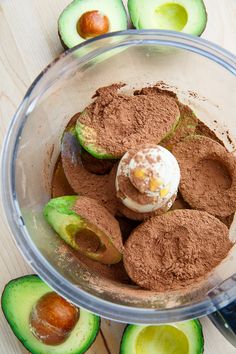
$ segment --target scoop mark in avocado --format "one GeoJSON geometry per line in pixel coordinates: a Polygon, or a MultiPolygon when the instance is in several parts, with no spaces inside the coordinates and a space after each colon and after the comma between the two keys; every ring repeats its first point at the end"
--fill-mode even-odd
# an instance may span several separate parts
{"type": "Polygon", "coordinates": [[[148,2],[145,0],[128,0],[128,8],[132,22],[135,28],[140,29],[161,29],[178,31],[194,35],[200,36],[205,29],[207,22],[207,13],[203,0],[185,0],[170,2],[172,1],[154,0],[149,0],[148,2]]]}
{"type": "MultiPolygon", "coordinates": [[[[72,210],[73,206],[85,197],[73,196],[64,196],[52,199],[45,205],[43,213],[45,218],[50,225],[56,232],[69,246],[83,254],[89,258],[105,264],[114,264],[119,262],[122,257],[121,253],[112,242],[111,235],[105,233],[100,227],[98,220],[94,223],[92,223],[72,210]]],[[[96,201],[94,201],[94,208],[97,209],[96,201]]],[[[99,205],[102,211],[104,208],[99,205]]],[[[110,218],[114,219],[111,214],[110,218]]]]}
{"type": "Polygon", "coordinates": [[[204,341],[201,324],[197,319],[185,322],[162,325],[128,325],[125,329],[122,338],[120,349],[120,354],[154,354],[159,353],[167,354],[171,353],[182,354],[202,354],[204,349],[204,341]]]}

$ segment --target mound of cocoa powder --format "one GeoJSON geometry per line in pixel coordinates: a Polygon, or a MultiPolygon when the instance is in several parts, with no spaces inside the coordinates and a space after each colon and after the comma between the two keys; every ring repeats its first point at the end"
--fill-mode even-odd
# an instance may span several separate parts
{"type": "Polygon", "coordinates": [[[62,164],[61,157],[59,156],[55,166],[54,169],[54,171],[51,183],[51,194],[53,198],[54,198],[67,195],[74,195],[75,193],[71,187],[69,183],[66,178],[62,164]]]}
{"type": "Polygon", "coordinates": [[[106,151],[116,156],[122,156],[128,150],[146,143],[155,144],[159,143],[174,126],[177,122],[180,114],[178,106],[174,97],[172,97],[164,91],[157,91],[142,95],[127,95],[117,92],[124,84],[115,84],[98,89],[94,95],[95,101],[89,105],[80,117],[78,118],[80,122],[94,128],[97,134],[97,141],[98,145],[106,149],[106,151]]]}
{"type": "Polygon", "coordinates": [[[193,210],[177,210],[166,213],[160,216],[154,217],[145,222],[134,230],[125,244],[123,261],[127,272],[132,280],[143,288],[162,292],[172,290],[177,290],[193,284],[202,279],[206,276],[226,257],[233,244],[229,241],[228,228],[216,218],[205,212],[193,210]]]}

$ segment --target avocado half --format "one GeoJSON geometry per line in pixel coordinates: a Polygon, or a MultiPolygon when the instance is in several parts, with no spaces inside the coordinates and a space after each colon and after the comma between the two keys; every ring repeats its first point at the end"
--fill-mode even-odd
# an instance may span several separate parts
{"type": "Polygon", "coordinates": [[[79,44],[89,38],[91,38],[105,33],[127,29],[127,16],[122,0],[75,0],[67,6],[61,14],[58,21],[58,32],[63,45],[67,48],[71,48],[79,44]]]}
{"type": "Polygon", "coordinates": [[[122,338],[120,350],[120,354],[167,354],[171,353],[180,354],[202,354],[204,349],[204,341],[201,323],[197,320],[192,320],[184,322],[162,325],[129,325],[126,327],[122,338]]]}
{"type": "Polygon", "coordinates": [[[161,29],[178,31],[194,35],[200,36],[205,29],[207,22],[207,13],[203,0],[178,0],[174,1],[158,0],[128,0],[128,8],[132,22],[135,28],[140,29],[161,29]]]}
{"type": "Polygon", "coordinates": [[[69,246],[83,254],[89,258],[104,264],[114,264],[119,262],[122,257],[121,251],[122,245],[122,238],[118,223],[114,217],[103,207],[95,200],[86,197],[74,196],[62,196],[64,197],[53,198],[45,205],[43,213],[47,221],[56,232],[69,246]],[[112,235],[105,232],[103,227],[98,220],[92,222],[85,217],[77,214],[73,209],[74,206],[80,202],[80,200],[87,200],[94,210],[94,213],[103,216],[104,212],[104,220],[108,216],[110,220],[109,224],[114,226],[113,229],[114,234],[116,234],[118,241],[116,246],[112,235]]]}
{"type": "MultiPolygon", "coordinates": [[[[117,159],[121,157],[122,156],[115,156],[109,153],[102,147],[97,144],[97,134],[95,129],[88,126],[82,123],[78,120],[76,124],[76,134],[80,144],[86,151],[94,157],[98,159],[117,159]]],[[[86,112],[81,113],[86,115],[86,112]]]]}
{"type": "Polygon", "coordinates": [[[54,346],[45,344],[38,340],[32,333],[29,323],[30,314],[32,309],[41,297],[46,294],[52,292],[52,289],[47,285],[36,275],[28,275],[17,279],[11,280],[6,286],[3,292],[1,300],[2,308],[4,314],[13,332],[23,345],[28,350],[33,354],[64,354],[68,353],[73,354],[81,354],[85,353],[95,340],[100,328],[100,318],[97,316],[83,309],[80,309],[80,316],[78,321],[68,338],[64,343],[54,346]]]}

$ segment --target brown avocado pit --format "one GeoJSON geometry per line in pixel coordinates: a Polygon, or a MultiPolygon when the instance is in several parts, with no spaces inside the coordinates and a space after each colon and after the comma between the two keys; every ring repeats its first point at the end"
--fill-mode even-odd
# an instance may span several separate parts
{"type": "Polygon", "coordinates": [[[79,19],[77,23],[77,31],[80,36],[85,39],[91,38],[100,35],[107,33],[109,30],[109,21],[108,17],[103,14],[100,11],[96,10],[92,10],[94,11],[89,11],[84,13],[79,19]]]}
{"type": "Polygon", "coordinates": [[[79,313],[78,309],[60,296],[54,292],[49,292],[41,297],[32,309],[29,320],[31,329],[35,337],[45,344],[50,345],[58,345],[64,342],[68,337],[75,326],[77,322],[79,317],[79,313]]]}

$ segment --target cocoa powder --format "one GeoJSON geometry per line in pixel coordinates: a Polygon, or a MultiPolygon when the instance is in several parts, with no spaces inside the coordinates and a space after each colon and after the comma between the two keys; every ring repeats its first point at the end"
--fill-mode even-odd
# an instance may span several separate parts
{"type": "Polygon", "coordinates": [[[208,137],[217,142],[223,146],[224,146],[224,144],[217,136],[214,131],[213,131],[203,122],[198,119],[198,124],[196,128],[195,134],[198,135],[202,135],[208,137]]]}
{"type": "MultiPolygon", "coordinates": [[[[159,86],[150,87],[135,91],[133,95],[129,96],[117,93],[123,85],[115,84],[96,91],[94,102],[89,106],[88,111],[93,113],[94,117],[92,121],[90,114],[83,117],[85,123],[98,129],[99,135],[98,143],[107,148],[111,146],[112,151],[122,154],[142,140],[138,133],[143,131],[148,143],[158,143],[152,140],[152,136],[160,131],[162,136],[165,129],[170,133],[163,142],[170,149],[180,141],[190,134],[199,134],[207,136],[217,141],[215,133],[197,119],[189,107],[181,104],[174,93],[166,90],[161,90],[159,86]],[[172,126],[176,124],[176,118],[180,111],[184,120],[180,119],[174,134],[167,127],[166,123],[170,125],[170,121],[153,121],[153,115],[159,104],[164,106],[161,112],[162,116],[171,116],[172,126]],[[149,122],[150,128],[146,127],[145,123],[148,119],[148,114],[152,118],[149,122]],[[138,119],[143,115],[145,119],[138,119]],[[174,111],[176,115],[174,120],[174,111]]],[[[204,243],[197,237],[199,244],[195,245],[191,242],[189,247],[188,232],[184,232],[185,236],[182,236],[186,226],[181,224],[174,232],[175,237],[172,243],[172,231],[168,231],[160,244],[164,253],[163,259],[164,269],[162,281],[158,278],[160,285],[153,290],[164,291],[182,289],[197,283],[207,275],[222,259],[227,256],[226,248],[230,249],[231,245],[229,240],[225,238],[226,232],[222,227],[216,226],[215,221],[199,221],[192,213],[192,218],[197,220],[191,227],[191,235],[194,234],[195,228],[204,235],[204,226],[208,230],[213,240],[217,239],[222,247],[222,253],[214,255],[206,246],[206,253],[202,255],[204,243]],[[198,254],[194,266],[199,268],[199,273],[182,259],[184,245],[186,245],[187,258],[192,258],[188,255],[193,253],[193,248],[198,254]],[[220,229],[224,239],[217,236],[220,229]],[[169,250],[165,251],[165,241],[169,250]],[[188,275],[184,276],[185,266],[188,275]],[[172,262],[171,258],[179,260],[172,262]]],[[[52,182],[52,195],[56,196],[75,193],[96,199],[112,213],[117,215],[119,213],[135,220],[143,220],[139,213],[133,212],[117,201],[114,184],[116,171],[115,166],[109,174],[101,175],[96,175],[106,173],[112,167],[113,161],[104,164],[97,160],[98,165],[92,166],[95,160],[88,155],[81,154],[83,151],[77,142],[77,155],[72,146],[64,144],[63,159],[63,166],[66,176],[63,173],[62,165],[58,163],[52,182]]],[[[91,260],[79,254],[78,257],[83,265],[88,269],[107,279],[107,287],[109,288],[111,280],[129,283],[129,279],[121,263],[111,266],[107,266],[91,260]]],[[[190,208],[185,199],[178,199],[172,208],[190,208]]],[[[221,174],[219,188],[226,190],[230,182],[221,174]]],[[[152,218],[137,228],[134,233],[144,226],[148,222],[155,219],[154,214],[148,212],[143,218],[152,218]]],[[[143,251],[148,258],[152,237],[143,246],[143,251]]],[[[207,184],[212,178],[212,174],[219,170],[212,165],[207,176],[207,184]]],[[[217,216],[229,226],[232,221],[232,216],[217,216]]],[[[75,115],[67,128],[72,127],[81,115],[75,115]]],[[[128,231],[123,233],[126,240],[135,223],[128,231]]],[[[139,269],[146,268],[143,257],[142,264],[139,269]]],[[[89,212],[91,220],[97,216],[89,212]]],[[[139,289],[139,291],[145,291],[146,295],[153,292],[139,289]]],[[[231,195],[231,202],[235,201],[235,195],[231,195]]],[[[202,183],[200,179],[198,188],[201,189],[202,183]]],[[[216,245],[209,243],[213,250],[216,245]]],[[[170,212],[160,217],[167,217],[170,212]]],[[[149,256],[154,257],[154,250],[149,256]]],[[[84,213],[88,205],[84,205],[84,213]]],[[[193,189],[193,193],[199,192],[193,189]]]]}
{"type": "Polygon", "coordinates": [[[122,238],[120,229],[118,221],[109,213],[107,209],[102,206],[98,201],[91,198],[86,197],[82,197],[77,200],[72,209],[79,215],[93,225],[94,225],[106,235],[109,236],[112,242],[121,253],[123,250],[122,238]]]}
{"type": "Polygon", "coordinates": [[[75,193],[68,182],[65,175],[64,170],[62,165],[61,156],[59,155],[58,159],[55,166],[51,183],[51,196],[54,198],[67,195],[74,195],[75,193]]]}
{"type": "Polygon", "coordinates": [[[175,99],[163,91],[150,92],[149,94],[129,95],[118,93],[118,90],[125,85],[119,84],[116,84],[98,89],[94,95],[95,101],[86,108],[82,115],[78,118],[80,122],[90,127],[94,128],[97,134],[97,144],[105,149],[109,153],[115,156],[122,156],[128,150],[145,143],[158,144],[175,125],[179,117],[179,109],[175,99]]]}
{"type": "Polygon", "coordinates": [[[205,212],[193,210],[175,210],[167,213],[161,216],[154,217],[145,222],[134,230],[125,244],[123,261],[127,272],[131,279],[143,288],[162,292],[184,288],[193,284],[201,280],[205,277],[226,257],[233,244],[229,241],[228,228],[216,218],[205,212]]]}
{"type": "Polygon", "coordinates": [[[113,176],[115,172],[112,170],[110,174],[104,175],[97,175],[90,172],[84,168],[81,157],[81,148],[76,138],[69,131],[64,134],[61,153],[63,168],[67,179],[70,185],[73,189],[76,194],[89,197],[98,200],[113,214],[115,214],[117,209],[116,202],[115,190],[115,186],[112,186],[110,182],[112,174],[113,176]]]}
{"type": "Polygon", "coordinates": [[[236,158],[230,153],[223,146],[211,139],[203,136],[196,136],[187,139],[181,142],[174,147],[173,152],[180,166],[181,173],[180,190],[183,197],[193,208],[206,211],[213,215],[220,217],[226,217],[232,214],[236,209],[236,158]]]}

